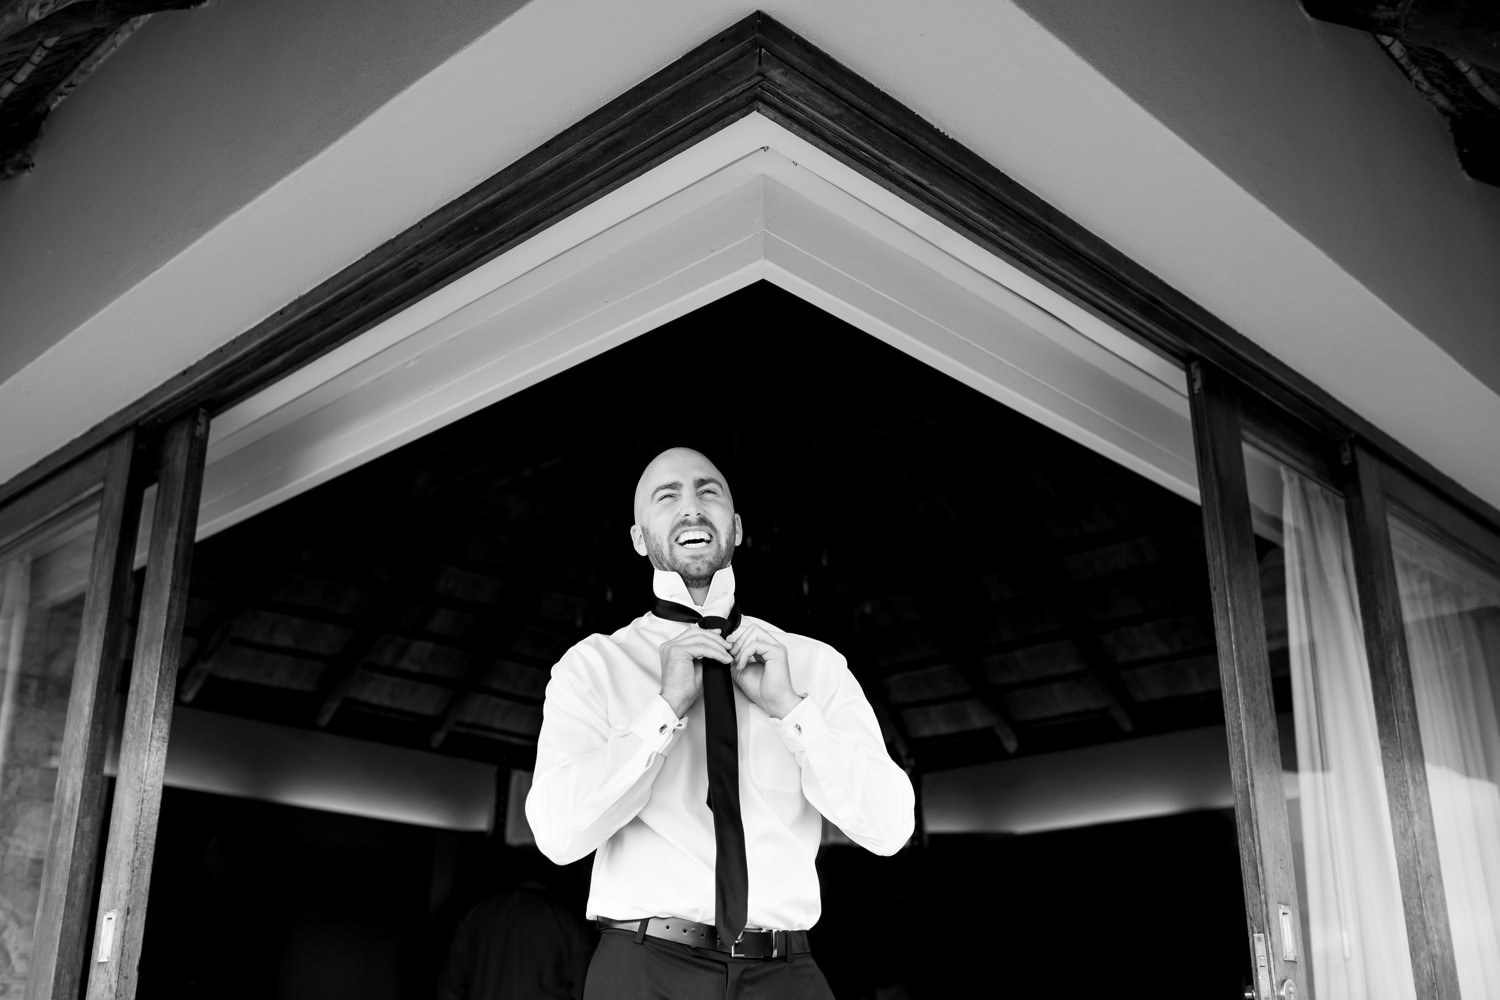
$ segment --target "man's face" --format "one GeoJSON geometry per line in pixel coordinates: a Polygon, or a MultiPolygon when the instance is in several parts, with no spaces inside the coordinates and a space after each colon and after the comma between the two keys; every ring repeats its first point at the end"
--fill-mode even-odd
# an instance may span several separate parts
{"type": "Polygon", "coordinates": [[[635,522],[630,533],[637,552],[649,558],[654,568],[679,573],[688,587],[707,587],[716,571],[729,565],[742,534],[740,520],[734,511],[732,498],[722,474],[705,456],[689,449],[671,449],[656,457],[643,473],[635,493],[635,522]]]}

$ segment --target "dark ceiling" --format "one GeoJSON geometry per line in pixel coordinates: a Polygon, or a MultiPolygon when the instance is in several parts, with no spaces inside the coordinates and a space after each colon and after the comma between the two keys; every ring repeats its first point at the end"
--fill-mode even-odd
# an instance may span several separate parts
{"type": "Polygon", "coordinates": [[[686,443],[713,455],[729,478],[748,536],[735,561],[741,607],[782,627],[829,640],[849,657],[896,755],[926,771],[1212,724],[1223,720],[1199,509],[1186,501],[769,285],[755,285],[587,362],[200,543],[194,561],[179,701],[208,710],[530,767],[549,667],[587,631],[613,631],[651,602],[649,566],[629,546],[630,500],[639,470],[659,448],[686,443]]]}
{"type": "MultiPolygon", "coordinates": [[[[1311,16],[1371,33],[1399,70],[1449,124],[1460,165],[1472,178],[1500,185],[1500,4],[1492,0],[1301,0],[1311,16]]],[[[0,0],[0,179],[26,172],[46,159],[44,124],[49,113],[68,96],[153,13],[195,7],[204,0],[0,0]]]]}

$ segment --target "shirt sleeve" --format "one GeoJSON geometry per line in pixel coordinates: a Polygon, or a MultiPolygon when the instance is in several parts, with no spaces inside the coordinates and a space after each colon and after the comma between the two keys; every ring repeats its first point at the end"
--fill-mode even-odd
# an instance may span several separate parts
{"type": "Polygon", "coordinates": [[[649,799],[652,783],[685,724],[659,695],[650,701],[624,728],[611,727],[597,685],[590,680],[590,666],[604,667],[595,654],[580,645],[569,651],[553,670],[545,695],[534,780],[524,808],[539,850],[557,864],[567,864],[590,853],[639,813],[649,799]]]}
{"type": "Polygon", "coordinates": [[[888,755],[875,715],[843,657],[830,649],[811,668],[816,673],[827,672],[812,687],[813,692],[778,722],[781,738],[801,767],[803,793],[815,808],[854,842],[879,855],[894,855],[911,837],[914,827],[914,794],[910,778],[888,755]]]}

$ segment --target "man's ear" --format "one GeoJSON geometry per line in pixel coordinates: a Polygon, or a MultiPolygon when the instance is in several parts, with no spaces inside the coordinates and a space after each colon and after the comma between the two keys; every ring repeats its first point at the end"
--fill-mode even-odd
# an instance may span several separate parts
{"type": "Polygon", "coordinates": [[[648,556],[649,552],[646,543],[642,529],[637,525],[632,525],[630,529],[630,533],[634,549],[640,556],[648,556]]]}
{"type": "Polygon", "coordinates": [[[740,515],[737,512],[734,516],[734,544],[737,548],[741,544],[743,537],[743,529],[740,515]]]}

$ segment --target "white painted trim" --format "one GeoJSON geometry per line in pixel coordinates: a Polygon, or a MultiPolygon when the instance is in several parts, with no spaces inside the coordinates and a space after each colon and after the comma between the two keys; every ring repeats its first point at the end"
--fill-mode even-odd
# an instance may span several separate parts
{"type": "Polygon", "coordinates": [[[770,280],[846,321],[1182,495],[1197,498],[1184,374],[1171,364],[766,118],[750,115],[223,414],[213,424],[198,537],[213,533],[756,280],[770,280]]]}
{"type": "MultiPolygon", "coordinates": [[[[1163,6],[1155,19],[1083,14],[1077,4],[1023,2],[910,4],[772,2],[765,11],[1369,420],[1485,501],[1500,506],[1499,395],[1476,357],[1497,317],[1485,267],[1495,256],[1492,202],[1453,170],[1449,148],[1419,102],[1359,101],[1382,70],[1379,57],[1290,10],[1248,0],[1233,5],[1245,35],[1272,56],[1243,62],[1233,87],[1201,55],[1242,56],[1207,13],[1189,17],[1163,6]],[[1400,155],[1370,167],[1360,137],[1401,135],[1400,155]],[[1426,279],[1414,281],[1402,253],[1416,248],[1426,279]]],[[[58,124],[53,162],[0,199],[6,233],[49,252],[22,255],[0,297],[0,326],[42,352],[0,385],[0,482],[13,478],[334,275],[752,11],[731,0],[653,0],[644,6],[568,0],[526,0],[361,118],[338,94],[304,116],[274,88],[247,109],[268,114],[242,129],[194,131],[234,79],[194,60],[138,60],[58,124]],[[207,88],[193,113],[143,120],[123,146],[88,123],[107,119],[119,93],[178,92],[183,84],[207,88]],[[172,182],[226,140],[243,154],[186,193],[172,182]],[[176,166],[156,164],[163,149],[181,150],[176,166]],[[52,303],[85,302],[87,318],[52,303]],[[284,136],[300,148],[288,159],[284,136]]],[[[210,51],[238,57],[244,36],[210,20],[196,37],[210,51]]],[[[911,206],[891,205],[891,218],[941,245],[947,234],[929,234],[911,206]]],[[[168,30],[160,53],[175,52],[168,30]]],[[[837,184],[858,193],[858,177],[837,184]]],[[[777,147],[796,162],[794,144],[777,147]]]]}

